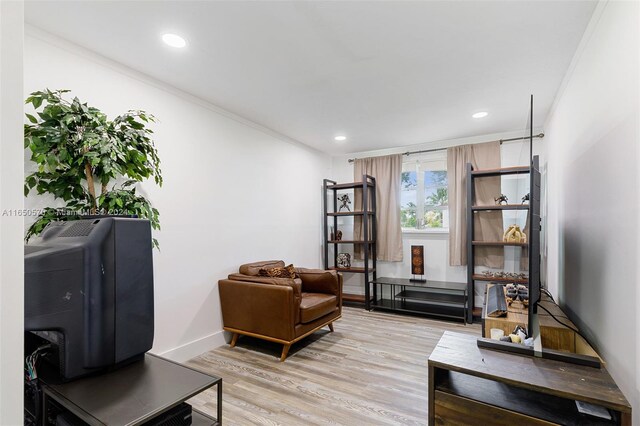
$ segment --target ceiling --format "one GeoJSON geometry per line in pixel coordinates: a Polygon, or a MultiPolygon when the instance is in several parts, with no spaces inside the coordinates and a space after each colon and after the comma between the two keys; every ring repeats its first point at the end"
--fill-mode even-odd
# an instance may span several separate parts
{"type": "Polygon", "coordinates": [[[26,22],[151,76],[291,138],[333,155],[520,129],[527,127],[529,93],[535,95],[535,124],[542,125],[597,2],[588,1],[481,1],[455,2],[345,1],[341,2],[301,1],[153,1],[26,1],[26,22]],[[163,44],[160,36],[168,31],[187,38],[187,47],[178,51],[163,44]],[[489,111],[487,118],[474,119],[470,116],[477,111],[489,111]],[[345,134],[348,141],[336,143],[333,136],[345,134]]]}

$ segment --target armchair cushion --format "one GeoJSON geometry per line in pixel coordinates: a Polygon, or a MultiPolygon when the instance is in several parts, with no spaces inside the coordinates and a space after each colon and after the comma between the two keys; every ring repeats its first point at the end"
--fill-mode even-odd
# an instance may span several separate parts
{"type": "Polygon", "coordinates": [[[254,276],[258,276],[260,269],[263,269],[279,267],[285,267],[284,261],[280,260],[272,260],[270,261],[265,261],[257,262],[241,265],[239,269],[239,273],[245,275],[254,276]]]}
{"type": "Polygon", "coordinates": [[[303,323],[308,323],[332,312],[337,309],[337,298],[335,295],[331,295],[318,293],[302,293],[302,297],[300,305],[300,321],[303,323]]]}
{"type": "Polygon", "coordinates": [[[304,292],[323,293],[332,294],[337,296],[340,292],[340,281],[337,272],[318,269],[296,268],[297,273],[302,281],[302,289],[304,292]]]}
{"type": "Polygon", "coordinates": [[[296,270],[292,264],[285,267],[263,268],[259,269],[259,276],[273,277],[282,278],[296,278],[297,274],[296,275],[296,270]]]}

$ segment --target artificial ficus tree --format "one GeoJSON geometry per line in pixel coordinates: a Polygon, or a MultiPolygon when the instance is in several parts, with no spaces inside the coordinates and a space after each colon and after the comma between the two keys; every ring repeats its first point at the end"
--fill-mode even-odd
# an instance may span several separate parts
{"type": "MultiPolygon", "coordinates": [[[[150,220],[153,229],[160,229],[159,213],[145,197],[136,193],[135,184],[148,178],[153,178],[156,184],[162,185],[160,160],[151,137],[152,130],[145,126],[155,120],[153,116],[142,111],[130,111],[111,120],[98,109],[83,103],[76,97],[70,100],[64,99],[69,90],[46,90],[31,93],[24,103],[32,105],[37,116],[26,114],[29,123],[24,125],[24,137],[25,149],[31,150],[31,160],[37,164],[37,170],[25,178],[25,197],[34,189],[40,194],[48,193],[65,202],[65,207],[46,207],[26,233],[25,240],[40,233],[48,223],[54,220],[64,220],[75,219],[83,215],[105,214],[136,215],[150,220]],[[115,180],[126,179],[119,186],[115,180]]],[[[158,246],[157,240],[153,239],[154,246],[158,246]]]]}

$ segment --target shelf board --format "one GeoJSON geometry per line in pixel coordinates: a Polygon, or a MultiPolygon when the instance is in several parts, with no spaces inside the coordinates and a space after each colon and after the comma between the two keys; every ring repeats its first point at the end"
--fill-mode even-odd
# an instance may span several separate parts
{"type": "MultiPolygon", "coordinates": [[[[341,268],[335,267],[331,267],[333,268],[329,268],[329,270],[334,270],[338,272],[361,273],[365,273],[365,269],[362,267],[341,268]]],[[[375,272],[375,268],[369,268],[369,273],[375,272]]]]}
{"type": "MultiPolygon", "coordinates": [[[[365,303],[365,295],[357,294],[342,293],[342,297],[343,301],[348,302],[365,303]]],[[[373,300],[372,296],[371,298],[370,296],[370,300],[373,300]]]]}
{"type": "Polygon", "coordinates": [[[370,215],[374,215],[376,213],[371,211],[367,212],[359,211],[357,212],[337,212],[327,213],[327,216],[360,216],[366,214],[370,215]]]}
{"type": "Polygon", "coordinates": [[[415,290],[404,290],[395,295],[395,299],[403,299],[423,302],[426,303],[442,304],[452,306],[465,308],[466,302],[466,295],[441,293],[415,290]]]}
{"type": "Polygon", "coordinates": [[[530,205],[524,204],[507,204],[505,205],[498,205],[476,206],[472,206],[472,211],[482,211],[503,210],[528,210],[530,205]]]}
{"type": "Polygon", "coordinates": [[[379,299],[372,303],[371,307],[375,309],[404,312],[423,315],[450,318],[456,319],[464,321],[465,317],[465,311],[464,306],[452,306],[423,303],[411,301],[407,301],[384,299],[379,299]]]}
{"type": "MultiPolygon", "coordinates": [[[[352,182],[350,183],[346,183],[331,185],[327,185],[327,189],[337,190],[342,189],[355,189],[364,187],[362,182],[352,182]]],[[[367,183],[367,187],[372,188],[376,187],[375,186],[375,185],[371,183],[367,183]]]]}
{"type": "Polygon", "coordinates": [[[367,241],[344,240],[329,240],[328,243],[335,244],[375,244],[375,241],[371,240],[367,241]]]}
{"type": "Polygon", "coordinates": [[[528,243],[524,243],[502,242],[498,242],[478,241],[472,241],[473,246],[511,246],[528,247],[528,243]]]}
{"type": "Polygon", "coordinates": [[[515,174],[523,174],[531,172],[529,166],[518,166],[514,167],[510,167],[493,169],[475,170],[471,172],[473,177],[494,176],[508,175],[515,174]]]}
{"type": "Polygon", "coordinates": [[[505,283],[528,284],[528,279],[512,279],[508,278],[486,277],[486,276],[479,274],[475,274],[471,277],[476,281],[481,281],[494,282],[505,283]]]}
{"type": "Polygon", "coordinates": [[[587,424],[610,425],[618,424],[613,420],[600,419],[578,413],[574,400],[500,382],[454,371],[450,371],[445,375],[439,375],[434,390],[454,395],[506,410],[517,412],[536,419],[543,421],[550,422],[544,424],[555,424],[574,425],[587,424]]]}
{"type": "Polygon", "coordinates": [[[192,421],[191,426],[214,426],[221,424],[214,418],[196,409],[192,409],[192,421]]]}

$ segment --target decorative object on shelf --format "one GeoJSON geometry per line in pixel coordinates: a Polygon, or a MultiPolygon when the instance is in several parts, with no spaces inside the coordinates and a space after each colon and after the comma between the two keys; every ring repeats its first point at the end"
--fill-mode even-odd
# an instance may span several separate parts
{"type": "Polygon", "coordinates": [[[524,204],[526,202],[528,203],[530,199],[530,193],[527,193],[526,195],[522,197],[522,203],[520,204],[524,204]]]}
{"type": "Polygon", "coordinates": [[[522,273],[515,273],[500,271],[499,272],[483,271],[481,275],[488,278],[510,279],[519,280],[527,280],[528,278],[526,274],[522,273]]]}
{"type": "Polygon", "coordinates": [[[491,339],[498,340],[500,340],[503,336],[504,338],[504,330],[496,328],[492,328],[490,331],[491,339]]]}
{"type": "Polygon", "coordinates": [[[351,211],[349,207],[349,204],[351,204],[351,202],[348,194],[345,194],[337,198],[342,204],[340,206],[338,210],[339,212],[344,208],[348,209],[347,210],[347,211],[351,211]]]}
{"type": "Polygon", "coordinates": [[[426,282],[426,279],[423,278],[424,274],[424,246],[412,245],[411,248],[411,272],[413,276],[409,281],[418,282],[426,282]],[[416,274],[420,276],[420,278],[416,278],[416,274]]]}
{"type": "Polygon", "coordinates": [[[508,284],[505,286],[506,292],[506,300],[508,305],[510,305],[515,301],[520,300],[525,307],[527,307],[529,298],[528,288],[523,285],[508,284]]]}
{"type": "Polygon", "coordinates": [[[527,237],[523,231],[521,230],[519,226],[514,224],[508,227],[503,236],[503,241],[509,243],[527,243],[527,237]]]}
{"type": "Polygon", "coordinates": [[[518,295],[517,290],[513,284],[508,284],[506,287],[506,301],[510,306],[513,301],[517,299],[518,295]]]}
{"type": "Polygon", "coordinates": [[[340,268],[347,268],[345,269],[351,268],[351,255],[348,253],[339,253],[337,256],[337,267],[340,268]]]}
{"type": "Polygon", "coordinates": [[[334,240],[334,228],[332,225],[330,228],[330,235],[329,240],[332,241],[334,240]]]}
{"type": "Polygon", "coordinates": [[[337,230],[335,233],[335,241],[341,241],[342,239],[343,234],[341,230],[337,230]]]}
{"type": "Polygon", "coordinates": [[[528,335],[527,331],[525,327],[520,325],[517,325],[514,330],[513,334],[514,334],[520,337],[522,342],[524,342],[525,339],[528,335]]]}
{"type": "Polygon", "coordinates": [[[508,204],[508,198],[506,195],[502,194],[500,196],[494,199],[496,204],[497,205],[508,204]]]}

